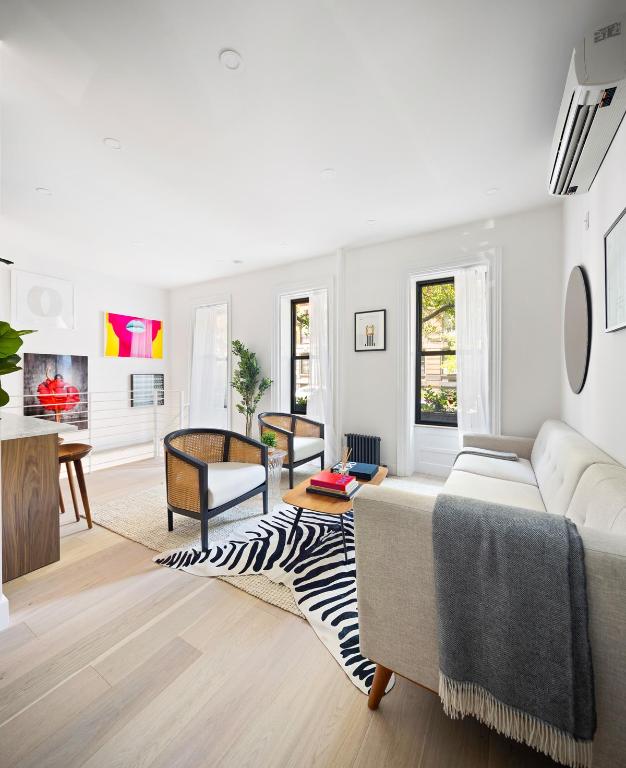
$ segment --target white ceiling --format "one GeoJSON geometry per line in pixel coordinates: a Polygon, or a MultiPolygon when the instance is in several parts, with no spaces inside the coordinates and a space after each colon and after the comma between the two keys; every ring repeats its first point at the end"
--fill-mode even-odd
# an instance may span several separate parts
{"type": "Polygon", "coordinates": [[[339,247],[392,238],[546,203],[545,167],[572,47],[589,25],[605,19],[623,0],[234,0],[1,0],[3,101],[2,198],[4,222],[29,250],[145,283],[172,286],[324,253],[339,247]],[[244,59],[240,69],[232,73],[219,64],[218,53],[223,47],[236,48],[244,59]],[[121,151],[103,146],[103,137],[120,139],[121,151]],[[335,168],[335,178],[322,178],[324,168],[335,168]],[[50,188],[52,195],[36,194],[35,187],[50,188]]]}

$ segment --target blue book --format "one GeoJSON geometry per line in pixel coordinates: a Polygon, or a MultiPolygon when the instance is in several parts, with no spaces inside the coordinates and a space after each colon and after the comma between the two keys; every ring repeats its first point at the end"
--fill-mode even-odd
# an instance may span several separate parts
{"type": "MultiPolygon", "coordinates": [[[[377,473],[379,468],[377,465],[357,462],[347,462],[346,467],[349,474],[355,477],[359,480],[371,480],[377,473]]],[[[341,472],[341,464],[339,463],[332,467],[332,472],[341,472]]]]}

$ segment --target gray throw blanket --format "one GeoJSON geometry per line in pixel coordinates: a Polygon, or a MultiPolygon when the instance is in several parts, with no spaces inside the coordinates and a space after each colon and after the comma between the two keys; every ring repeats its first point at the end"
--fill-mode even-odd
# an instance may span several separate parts
{"type": "Polygon", "coordinates": [[[507,736],[523,742],[568,766],[591,766],[592,742],[596,722],[592,665],[587,623],[587,609],[583,546],[575,525],[562,516],[519,509],[440,493],[433,514],[433,542],[439,630],[439,694],[447,714],[453,717],[471,715],[507,736]]]}

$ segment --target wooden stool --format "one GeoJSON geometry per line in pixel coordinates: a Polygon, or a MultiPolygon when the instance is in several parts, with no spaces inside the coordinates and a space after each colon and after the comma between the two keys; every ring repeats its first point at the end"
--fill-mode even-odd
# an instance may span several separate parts
{"type": "MultiPolygon", "coordinates": [[[[87,492],[82,465],[82,459],[86,457],[92,450],[92,446],[85,444],[71,443],[65,444],[59,445],[59,473],[62,464],[66,464],[69,485],[76,517],[77,522],[80,518],[78,503],[71,465],[74,464],[79,488],[87,522],[89,528],[93,527],[87,492]]],[[[59,501],[61,512],[65,513],[65,508],[60,488],[59,486],[59,501]]]]}

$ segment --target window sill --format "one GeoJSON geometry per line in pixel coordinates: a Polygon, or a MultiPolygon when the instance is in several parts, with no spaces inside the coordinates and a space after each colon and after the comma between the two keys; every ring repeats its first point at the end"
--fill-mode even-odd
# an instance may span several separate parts
{"type": "Polygon", "coordinates": [[[450,425],[428,424],[424,424],[420,423],[418,424],[413,424],[414,428],[419,429],[432,429],[454,431],[458,431],[458,426],[450,425]]]}

